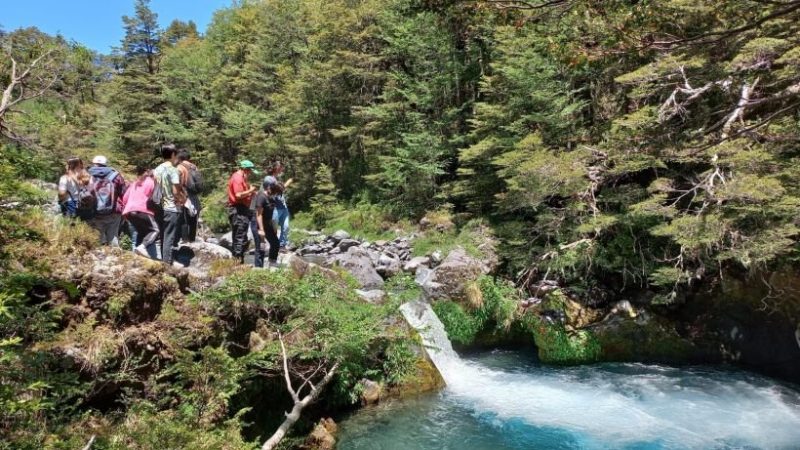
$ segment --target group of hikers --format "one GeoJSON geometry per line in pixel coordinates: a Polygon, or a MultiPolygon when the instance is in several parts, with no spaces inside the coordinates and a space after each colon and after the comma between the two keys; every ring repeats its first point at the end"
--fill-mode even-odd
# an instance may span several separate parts
{"type": "MultiPolygon", "coordinates": [[[[67,159],[65,173],[58,182],[59,203],[63,215],[85,221],[99,232],[101,244],[119,247],[119,235],[127,226],[135,253],[178,267],[184,266],[175,260],[176,251],[181,241],[190,243],[196,241],[199,215],[202,208],[199,195],[203,188],[202,172],[192,161],[190,151],[168,144],[160,148],[162,163],[152,170],[145,166],[136,167],[136,180],[128,183],[120,172],[109,165],[107,157],[100,155],[93,157],[90,167],[86,168],[82,160],[76,157],[67,159]]],[[[285,193],[292,180],[281,182],[284,169],[280,161],[273,161],[268,169],[268,174],[261,183],[251,186],[249,182],[250,175],[260,175],[254,163],[243,159],[227,183],[227,211],[231,229],[231,243],[233,256],[243,263],[251,231],[255,246],[255,267],[277,266],[278,254],[288,246],[289,216],[285,193]]]]}

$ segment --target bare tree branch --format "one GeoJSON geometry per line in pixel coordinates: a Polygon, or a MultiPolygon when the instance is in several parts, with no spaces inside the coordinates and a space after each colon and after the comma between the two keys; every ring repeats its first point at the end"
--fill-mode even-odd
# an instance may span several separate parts
{"type": "Polygon", "coordinates": [[[82,450],[90,450],[96,438],[95,434],[94,436],[93,434],[90,439],[86,445],[84,446],[82,450]]]}
{"type": "Polygon", "coordinates": [[[289,370],[288,359],[287,353],[284,341],[282,336],[279,331],[278,335],[281,347],[283,363],[284,375],[287,389],[295,403],[300,401],[297,393],[294,389],[292,385],[291,378],[289,370]]]}
{"type": "Polygon", "coordinates": [[[730,132],[732,126],[736,120],[743,120],[744,113],[747,106],[750,101],[751,96],[760,79],[756,78],[754,82],[751,84],[746,83],[742,86],[740,98],[734,111],[729,115],[722,128],[722,139],[726,139],[730,132]]]}
{"type": "Polygon", "coordinates": [[[683,67],[681,66],[679,71],[683,79],[683,85],[678,85],[672,93],[659,109],[659,123],[663,123],[678,115],[684,114],[688,105],[715,86],[720,86],[723,90],[727,90],[733,82],[731,78],[714,82],[709,82],[702,86],[697,88],[693,88],[690,83],[683,67]],[[687,95],[685,99],[679,101],[679,94],[687,95]]]}
{"type": "Polygon", "coordinates": [[[53,62],[56,50],[51,48],[37,57],[23,69],[10,50],[6,49],[5,53],[11,62],[11,69],[8,85],[3,88],[0,98],[0,134],[17,142],[25,142],[22,138],[11,131],[6,123],[6,116],[10,113],[15,111],[13,108],[20,103],[40,97],[46,94],[61,77],[61,71],[56,67],[41,67],[53,62]]]}
{"type": "Polygon", "coordinates": [[[306,378],[300,389],[295,390],[292,384],[287,352],[282,335],[278,334],[281,346],[283,363],[283,370],[287,389],[292,397],[294,404],[292,410],[286,414],[285,420],[268,440],[262,445],[261,450],[273,450],[281,441],[286,435],[291,428],[299,419],[304,408],[316,401],[324,389],[330,382],[334,376],[338,368],[339,364],[335,362],[316,386],[311,379],[323,368],[324,362],[306,378]],[[307,384],[311,388],[308,394],[301,399],[298,394],[307,384]]]}

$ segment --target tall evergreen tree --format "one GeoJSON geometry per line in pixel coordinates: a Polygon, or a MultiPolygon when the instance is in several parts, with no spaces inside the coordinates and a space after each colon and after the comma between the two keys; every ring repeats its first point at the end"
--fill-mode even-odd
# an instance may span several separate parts
{"type": "Polygon", "coordinates": [[[151,75],[155,74],[158,70],[161,53],[162,32],[158,24],[158,15],[150,9],[150,0],[135,0],[135,16],[122,16],[125,32],[125,36],[122,41],[120,50],[123,56],[123,67],[128,70],[144,70],[151,75]]]}

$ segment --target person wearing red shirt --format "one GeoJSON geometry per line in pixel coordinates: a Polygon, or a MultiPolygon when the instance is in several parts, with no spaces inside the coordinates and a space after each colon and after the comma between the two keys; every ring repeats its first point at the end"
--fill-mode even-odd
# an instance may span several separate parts
{"type": "Polygon", "coordinates": [[[250,206],[252,198],[258,187],[248,185],[248,177],[252,174],[259,174],[252,162],[248,160],[242,160],[239,165],[239,169],[230,177],[227,190],[228,198],[228,215],[232,233],[232,250],[233,256],[241,262],[243,262],[248,243],[248,231],[252,217],[250,206]]]}

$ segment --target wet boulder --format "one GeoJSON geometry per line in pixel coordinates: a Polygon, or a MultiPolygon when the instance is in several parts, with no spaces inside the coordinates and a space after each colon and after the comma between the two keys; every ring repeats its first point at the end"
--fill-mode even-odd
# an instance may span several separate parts
{"type": "Polygon", "coordinates": [[[314,428],[307,438],[303,448],[310,450],[335,450],[336,442],[335,436],[338,431],[338,426],[332,419],[328,418],[326,419],[322,419],[314,428]]]}
{"type": "Polygon", "coordinates": [[[371,380],[365,379],[360,380],[360,396],[362,405],[367,405],[379,403],[383,394],[383,387],[381,384],[371,380]]]}

